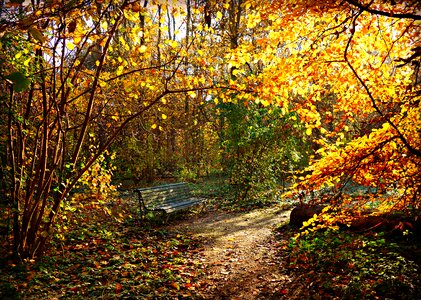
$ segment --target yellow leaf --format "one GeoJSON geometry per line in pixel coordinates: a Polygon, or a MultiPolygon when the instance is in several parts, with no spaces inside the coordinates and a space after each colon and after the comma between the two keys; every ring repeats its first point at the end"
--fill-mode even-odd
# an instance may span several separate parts
{"type": "Polygon", "coordinates": [[[384,123],[382,126],[384,130],[388,130],[390,128],[390,124],[388,123],[384,123]]]}
{"type": "Polygon", "coordinates": [[[124,67],[123,66],[119,66],[117,69],[117,72],[116,73],[118,76],[122,74],[123,72],[124,67]]]}
{"type": "Polygon", "coordinates": [[[148,48],[144,45],[143,45],[139,48],[139,51],[140,53],[144,53],[147,49],[148,48]]]}
{"type": "Polygon", "coordinates": [[[156,129],[157,128],[157,124],[153,124],[151,127],[152,129],[156,129]]]}
{"type": "Polygon", "coordinates": [[[312,133],[312,128],[307,128],[306,133],[306,134],[310,136],[312,133]]]}
{"type": "Polygon", "coordinates": [[[75,46],[72,42],[67,42],[66,47],[68,48],[66,49],[72,50],[76,47],[75,46]]]}
{"type": "Polygon", "coordinates": [[[163,120],[167,119],[167,115],[163,114],[162,113],[162,118],[163,120]]]}
{"type": "Polygon", "coordinates": [[[270,103],[268,100],[267,100],[261,100],[262,105],[266,107],[271,104],[270,103]]]}
{"type": "Polygon", "coordinates": [[[325,212],[329,210],[330,208],[330,206],[328,205],[322,209],[322,212],[325,212]]]}

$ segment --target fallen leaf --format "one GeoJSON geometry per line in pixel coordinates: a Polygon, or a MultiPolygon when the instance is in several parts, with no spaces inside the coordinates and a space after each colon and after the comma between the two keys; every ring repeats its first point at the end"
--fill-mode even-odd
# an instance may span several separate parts
{"type": "Polygon", "coordinates": [[[174,282],[170,285],[173,285],[171,286],[178,290],[180,290],[180,287],[178,283],[176,282],[174,282]]]}
{"type": "Polygon", "coordinates": [[[123,288],[123,287],[120,283],[116,283],[115,290],[115,291],[117,294],[121,292],[123,288]]]}
{"type": "Polygon", "coordinates": [[[286,289],[281,289],[280,293],[281,291],[281,294],[285,295],[289,293],[288,292],[286,289]]]}

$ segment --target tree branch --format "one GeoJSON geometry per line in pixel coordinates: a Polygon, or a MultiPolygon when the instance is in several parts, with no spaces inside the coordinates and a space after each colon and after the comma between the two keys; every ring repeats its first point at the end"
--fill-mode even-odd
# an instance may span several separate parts
{"type": "Polygon", "coordinates": [[[410,13],[398,13],[388,12],[380,10],[372,9],[362,4],[357,1],[351,0],[344,0],[351,5],[355,6],[361,10],[361,11],[365,11],[372,14],[380,15],[395,18],[406,19],[421,20],[421,15],[418,15],[410,13]]]}
{"type": "Polygon", "coordinates": [[[402,142],[406,146],[410,152],[419,157],[421,157],[421,150],[415,148],[410,145],[408,141],[402,133],[394,123],[390,119],[385,116],[378,106],[369,88],[362,78],[359,75],[351,63],[348,58],[348,50],[355,33],[356,22],[359,16],[361,15],[362,11],[356,14],[352,22],[353,26],[350,37],[348,40],[344,53],[344,59],[354,75],[361,84],[365,90],[371,101],[373,107],[378,114],[394,129],[402,142]]]}

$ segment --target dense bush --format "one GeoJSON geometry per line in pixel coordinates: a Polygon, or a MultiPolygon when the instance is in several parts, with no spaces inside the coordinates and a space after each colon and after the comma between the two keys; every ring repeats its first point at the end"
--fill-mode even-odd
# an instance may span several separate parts
{"type": "Polygon", "coordinates": [[[226,119],[226,127],[224,131],[224,142],[223,147],[226,167],[230,178],[229,183],[235,194],[235,200],[244,204],[251,203],[256,204],[275,199],[279,186],[284,186],[289,177],[294,171],[307,165],[310,150],[303,135],[300,123],[294,113],[284,113],[282,109],[273,107],[267,107],[257,104],[228,103],[220,104],[221,115],[226,119]]]}

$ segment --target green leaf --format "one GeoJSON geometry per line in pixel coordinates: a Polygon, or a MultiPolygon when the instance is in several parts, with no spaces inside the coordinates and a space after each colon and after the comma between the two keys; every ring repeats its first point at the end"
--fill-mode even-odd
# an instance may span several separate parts
{"type": "Polygon", "coordinates": [[[38,41],[42,43],[44,43],[46,39],[43,35],[42,32],[35,27],[31,26],[28,30],[32,37],[38,41]]]}
{"type": "Polygon", "coordinates": [[[13,87],[14,91],[19,92],[21,92],[25,90],[29,87],[30,83],[30,81],[25,75],[20,72],[13,72],[5,77],[5,78],[10,80],[13,84],[13,87]]]}

